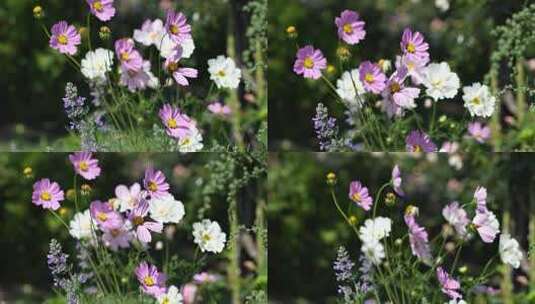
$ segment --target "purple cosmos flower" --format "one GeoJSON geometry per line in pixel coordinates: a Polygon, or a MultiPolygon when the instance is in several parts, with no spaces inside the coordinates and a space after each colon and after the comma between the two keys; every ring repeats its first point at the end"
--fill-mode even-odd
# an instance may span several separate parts
{"type": "Polygon", "coordinates": [[[166,292],[166,285],[165,287],[166,275],[163,273],[159,273],[157,267],[146,262],[141,262],[137,268],[135,269],[135,273],[139,282],[140,282],[143,291],[146,293],[156,297],[166,292]]]}
{"type": "Polygon", "coordinates": [[[448,273],[441,267],[438,267],[436,271],[438,280],[441,286],[441,288],[442,292],[452,299],[456,300],[462,298],[462,296],[459,291],[460,289],[460,282],[450,277],[448,273]]]}
{"type": "Polygon", "coordinates": [[[406,148],[408,152],[436,152],[437,146],[435,145],[427,134],[421,131],[417,130],[413,130],[406,138],[406,148]]]}
{"type": "Polygon", "coordinates": [[[207,106],[207,109],[214,114],[219,116],[228,117],[232,113],[231,108],[227,105],[223,105],[222,103],[218,102],[213,102],[207,106]]]}
{"type": "Polygon", "coordinates": [[[51,36],[49,42],[50,47],[54,48],[63,54],[75,55],[77,52],[77,45],[81,44],[81,37],[79,33],[73,25],[69,25],[66,21],[60,21],[53,25],[51,29],[51,36]]]}
{"type": "Polygon", "coordinates": [[[429,51],[428,53],[429,45],[424,40],[424,36],[419,32],[412,32],[411,28],[406,28],[403,33],[402,38],[400,45],[404,55],[411,61],[428,62],[429,60],[429,51]]]}
{"type": "Polygon", "coordinates": [[[170,136],[174,138],[180,139],[189,136],[191,131],[196,128],[196,122],[185,114],[181,113],[180,109],[177,108],[168,104],[164,104],[159,113],[160,118],[166,127],[166,133],[170,136]]]}
{"type": "Polygon", "coordinates": [[[92,152],[77,152],[68,156],[77,174],[81,175],[84,178],[88,180],[92,180],[99,176],[101,172],[101,168],[98,165],[98,159],[92,158],[92,152]]]}
{"type": "Polygon", "coordinates": [[[382,93],[383,98],[386,100],[390,100],[398,106],[403,109],[412,109],[416,107],[415,100],[420,94],[420,89],[416,88],[409,87],[405,87],[404,82],[408,74],[408,71],[406,67],[402,66],[402,67],[394,72],[389,79],[386,84],[386,89],[382,93]]]}
{"type": "Polygon", "coordinates": [[[99,224],[102,229],[117,229],[124,226],[124,221],[120,213],[116,212],[108,202],[103,202],[96,200],[98,201],[93,201],[90,205],[90,213],[92,218],[99,224]]]}
{"type": "Polygon", "coordinates": [[[338,37],[347,43],[351,45],[356,44],[364,38],[367,32],[364,29],[365,22],[360,20],[359,19],[359,15],[357,12],[349,10],[344,10],[339,17],[335,17],[335,23],[338,28],[338,37]]]}
{"type": "Polygon", "coordinates": [[[132,92],[139,90],[143,90],[149,87],[153,88],[157,88],[159,85],[158,79],[154,77],[150,70],[151,68],[151,63],[147,60],[143,60],[142,68],[138,70],[129,69],[126,65],[120,65],[120,84],[127,87],[132,92]]]}
{"type": "Polygon", "coordinates": [[[64,201],[64,192],[60,189],[59,184],[55,182],[51,182],[47,177],[38,181],[33,185],[32,201],[36,206],[41,206],[45,209],[50,209],[55,210],[59,209],[60,205],[60,201],[64,201]]]}
{"type": "Polygon", "coordinates": [[[313,46],[308,45],[298,50],[295,61],[293,70],[297,75],[302,75],[307,78],[317,79],[321,77],[321,71],[327,67],[327,61],[319,49],[315,50],[313,46]]]}
{"type": "Polygon", "coordinates": [[[115,48],[116,54],[122,66],[125,70],[129,70],[138,71],[143,68],[143,61],[142,57],[138,51],[134,47],[134,41],[129,38],[124,38],[116,41],[115,44],[115,48]]]}
{"type": "Polygon", "coordinates": [[[138,205],[138,206],[131,210],[128,216],[128,218],[135,227],[135,235],[141,243],[151,243],[152,237],[150,231],[161,233],[163,229],[163,224],[153,221],[146,221],[145,218],[149,211],[149,204],[146,200],[142,200],[138,205]]]}
{"type": "Polygon", "coordinates": [[[467,212],[463,208],[459,206],[459,203],[455,201],[444,207],[441,213],[448,223],[452,225],[461,238],[464,238],[467,234],[467,226],[470,221],[467,216],[467,212]]]}
{"type": "Polygon", "coordinates": [[[360,183],[360,181],[353,181],[350,183],[349,192],[349,198],[362,208],[367,211],[371,209],[371,205],[373,204],[372,198],[369,194],[367,188],[360,183]]]}
{"type": "Polygon", "coordinates": [[[104,22],[108,21],[113,17],[115,16],[116,10],[113,6],[113,4],[114,0],[87,0],[87,2],[90,8],[92,14],[96,16],[99,20],[104,22]]]}
{"type": "Polygon", "coordinates": [[[363,85],[365,90],[372,93],[377,94],[381,93],[385,89],[386,85],[386,77],[379,66],[370,62],[371,61],[365,61],[360,64],[359,68],[359,72],[360,80],[363,85]]]}
{"type": "Polygon", "coordinates": [[[412,252],[417,257],[426,264],[431,265],[432,261],[431,253],[428,241],[428,235],[424,228],[418,225],[418,224],[415,220],[415,218],[417,211],[416,207],[409,206],[406,211],[404,216],[404,220],[407,225],[409,229],[409,239],[412,252]]]}
{"type": "Polygon", "coordinates": [[[166,178],[162,171],[156,171],[150,168],[145,171],[145,176],[143,182],[144,187],[148,192],[152,196],[156,197],[160,197],[168,194],[169,186],[170,185],[166,182],[166,178]]]}
{"type": "Polygon", "coordinates": [[[468,132],[476,141],[480,143],[484,143],[490,138],[491,132],[490,128],[488,126],[484,125],[479,122],[472,122],[474,123],[469,123],[468,128],[468,132]]]}
{"type": "Polygon", "coordinates": [[[126,248],[130,247],[130,241],[134,238],[132,233],[124,224],[123,227],[111,229],[103,229],[104,232],[102,236],[102,240],[105,246],[110,248],[111,250],[116,251],[120,248],[126,248]]]}
{"type": "Polygon", "coordinates": [[[188,86],[189,84],[187,78],[198,78],[198,73],[197,69],[191,68],[180,67],[179,61],[182,57],[182,46],[178,45],[172,55],[167,58],[165,62],[164,66],[167,71],[173,75],[173,77],[178,84],[184,86],[188,86]]]}
{"type": "Polygon", "coordinates": [[[165,25],[167,32],[170,36],[176,43],[180,44],[187,39],[191,38],[191,26],[187,23],[187,19],[185,15],[180,12],[176,12],[170,9],[167,13],[167,17],[165,25]]]}
{"type": "Polygon", "coordinates": [[[499,223],[494,213],[488,210],[485,212],[481,212],[478,210],[476,210],[476,214],[472,221],[473,224],[480,236],[483,242],[488,243],[492,243],[499,232],[500,232],[499,227],[499,223]]]}
{"type": "Polygon", "coordinates": [[[401,173],[398,165],[395,165],[392,171],[392,182],[393,188],[397,195],[402,196],[404,196],[405,195],[402,189],[401,188],[402,179],[401,177],[401,173]]]}
{"type": "Polygon", "coordinates": [[[426,66],[429,61],[421,60],[415,60],[414,57],[410,57],[405,55],[401,56],[397,56],[395,65],[398,70],[405,67],[409,76],[411,76],[411,80],[413,84],[418,85],[423,83],[423,70],[426,66]]]}
{"type": "Polygon", "coordinates": [[[486,204],[487,194],[487,189],[484,187],[478,186],[475,191],[474,194],[474,198],[476,202],[477,206],[477,210],[480,212],[484,212],[488,211],[486,204]]]}

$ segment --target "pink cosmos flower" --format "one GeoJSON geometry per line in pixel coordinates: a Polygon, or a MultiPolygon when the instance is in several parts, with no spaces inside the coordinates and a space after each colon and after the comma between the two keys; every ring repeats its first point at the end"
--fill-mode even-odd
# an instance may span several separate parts
{"type": "Polygon", "coordinates": [[[483,242],[488,243],[492,243],[499,232],[500,232],[499,227],[499,223],[495,215],[492,211],[488,210],[485,212],[481,212],[478,210],[476,210],[476,214],[472,221],[473,224],[480,236],[483,242]]]}
{"type": "Polygon", "coordinates": [[[38,181],[33,185],[32,201],[36,206],[41,206],[45,209],[50,209],[55,210],[59,209],[60,205],[60,201],[64,201],[64,192],[60,188],[58,183],[50,181],[47,177],[38,181]]]}
{"type": "Polygon", "coordinates": [[[429,62],[429,51],[428,53],[429,45],[424,40],[424,36],[419,32],[412,32],[411,28],[406,28],[403,33],[402,38],[400,45],[404,55],[410,60],[412,61],[429,62]]]}
{"type": "Polygon", "coordinates": [[[362,208],[367,211],[370,210],[373,203],[372,198],[369,194],[367,188],[360,183],[360,181],[353,181],[350,183],[349,192],[349,198],[362,208]]]}
{"type": "Polygon", "coordinates": [[[73,25],[69,25],[66,21],[60,21],[53,25],[51,29],[51,36],[49,42],[50,47],[54,48],[63,54],[75,55],[77,52],[77,45],[81,45],[81,37],[79,33],[73,25]]]}
{"type": "Polygon", "coordinates": [[[184,304],[193,304],[195,301],[197,290],[198,288],[196,284],[190,283],[188,283],[184,285],[182,289],[182,293],[184,304]]]}
{"type": "Polygon", "coordinates": [[[231,112],[232,112],[230,107],[227,105],[223,105],[222,103],[218,102],[213,102],[207,106],[207,109],[214,114],[217,115],[224,117],[226,117],[230,116],[231,112]]]}
{"type": "Polygon", "coordinates": [[[451,153],[449,154],[456,153],[459,149],[459,145],[457,142],[453,142],[447,141],[443,143],[442,146],[439,151],[440,152],[451,153]]]}
{"type": "Polygon", "coordinates": [[[167,32],[170,36],[176,43],[180,44],[187,39],[191,38],[191,26],[187,23],[187,19],[185,15],[180,12],[176,12],[172,10],[168,10],[167,15],[165,26],[167,32]]]}
{"type": "Polygon", "coordinates": [[[392,171],[392,183],[394,191],[397,195],[402,196],[404,196],[405,195],[402,189],[401,188],[402,179],[401,177],[401,173],[398,165],[395,165],[392,171]]]}
{"type": "Polygon", "coordinates": [[[306,78],[317,79],[321,78],[321,71],[327,67],[327,61],[319,49],[315,50],[313,46],[308,45],[298,50],[295,61],[293,70],[296,74],[301,75],[306,78]]]}
{"type": "Polygon", "coordinates": [[[120,205],[119,209],[121,213],[122,212],[135,208],[144,197],[142,190],[141,192],[141,187],[139,183],[135,183],[129,188],[124,185],[118,185],[115,189],[115,193],[116,197],[119,201],[120,205]]]}
{"type": "Polygon", "coordinates": [[[371,61],[365,61],[360,64],[359,68],[360,80],[363,85],[365,90],[372,93],[377,94],[381,93],[385,89],[386,85],[386,77],[379,66],[370,62],[371,61]]]}
{"type": "Polygon", "coordinates": [[[146,221],[145,218],[149,211],[149,204],[146,200],[142,200],[138,205],[138,206],[131,210],[128,216],[128,218],[135,227],[135,234],[138,240],[143,243],[151,243],[152,237],[150,231],[161,233],[163,229],[163,224],[153,221],[146,221]]]}
{"type": "Polygon", "coordinates": [[[467,233],[467,226],[470,221],[467,216],[467,212],[463,208],[459,206],[459,203],[455,201],[444,207],[441,213],[448,223],[452,225],[461,238],[466,237],[467,233]]]}
{"type": "Polygon", "coordinates": [[[87,180],[92,180],[99,176],[101,172],[101,168],[98,165],[98,159],[92,158],[92,152],[77,152],[68,156],[70,161],[74,167],[76,173],[80,175],[87,180]]]}
{"type": "Polygon", "coordinates": [[[415,99],[419,96],[421,90],[417,88],[407,87],[404,84],[405,79],[407,76],[408,71],[406,67],[402,67],[392,74],[386,85],[386,89],[382,93],[383,99],[391,99],[395,104],[403,109],[412,109],[416,107],[415,99]]]}
{"type": "Polygon", "coordinates": [[[207,272],[202,272],[194,275],[193,278],[194,282],[201,284],[217,282],[216,281],[219,279],[217,275],[211,274],[207,272]]]}
{"type": "Polygon", "coordinates": [[[408,211],[404,214],[404,219],[409,229],[409,239],[412,252],[417,257],[426,264],[431,265],[432,259],[430,248],[428,241],[428,235],[424,228],[418,225],[418,224],[415,220],[416,212],[414,208],[407,208],[408,211]]]}
{"type": "Polygon", "coordinates": [[[437,148],[430,138],[427,134],[421,131],[417,130],[413,130],[406,138],[406,150],[409,152],[436,152],[437,148]]]}
{"type": "Polygon", "coordinates": [[[192,68],[180,67],[179,61],[182,57],[182,47],[179,45],[177,45],[172,55],[167,58],[165,62],[164,66],[167,71],[172,74],[177,84],[184,86],[188,86],[189,84],[187,78],[198,78],[198,73],[197,69],[192,68]]]}
{"type": "Polygon", "coordinates": [[[135,92],[138,90],[144,90],[148,87],[152,88],[156,88],[159,86],[158,79],[150,72],[151,64],[149,60],[144,60],[141,69],[136,70],[130,69],[125,65],[120,65],[120,84],[127,87],[131,92],[135,92]]]}
{"type": "Polygon", "coordinates": [[[480,212],[485,212],[488,210],[486,204],[487,194],[487,190],[486,188],[478,185],[474,193],[474,198],[476,202],[477,206],[477,210],[480,212]]]}
{"type": "Polygon", "coordinates": [[[152,168],[148,168],[145,172],[145,176],[143,182],[144,187],[148,192],[152,196],[156,197],[160,197],[168,194],[169,186],[170,185],[166,182],[166,178],[162,171],[156,171],[152,168]]]}
{"type": "Polygon", "coordinates": [[[149,264],[144,261],[139,264],[135,271],[137,278],[141,285],[142,290],[146,293],[156,297],[166,292],[166,288],[165,284],[166,280],[166,275],[162,272],[158,272],[156,266],[149,264]]]}
{"type": "Polygon", "coordinates": [[[116,10],[113,6],[113,4],[114,0],[87,0],[87,2],[90,8],[92,14],[96,16],[99,20],[104,22],[108,21],[113,17],[115,16],[116,10]]]}
{"type": "Polygon", "coordinates": [[[459,291],[460,291],[460,282],[450,277],[448,273],[441,267],[437,267],[436,274],[437,272],[437,276],[439,283],[440,283],[442,292],[452,299],[455,300],[460,299],[463,297],[462,296],[459,291]]]}
{"type": "Polygon", "coordinates": [[[414,57],[409,57],[405,55],[401,56],[397,56],[395,65],[397,70],[405,67],[409,76],[411,76],[411,80],[413,84],[418,85],[423,83],[423,70],[426,66],[429,61],[421,60],[415,60],[414,57]]]}
{"type": "Polygon", "coordinates": [[[93,201],[90,205],[90,212],[91,216],[99,225],[103,229],[117,229],[123,227],[124,223],[123,218],[120,213],[116,212],[108,202],[103,202],[96,200],[98,201],[93,201]]]}
{"type": "Polygon", "coordinates": [[[130,247],[130,241],[134,238],[132,233],[124,224],[123,227],[112,229],[104,229],[104,234],[102,235],[102,239],[105,246],[110,248],[111,250],[116,251],[120,248],[126,248],[130,247]]]}
{"type": "Polygon", "coordinates": [[[195,121],[185,114],[181,113],[180,109],[177,108],[168,104],[164,104],[162,108],[159,112],[159,116],[163,123],[166,127],[166,133],[170,136],[174,138],[180,139],[189,136],[193,129],[196,129],[196,121],[195,121]]]}
{"type": "Polygon", "coordinates": [[[481,143],[485,143],[490,137],[491,133],[491,131],[489,127],[480,123],[481,122],[472,122],[474,123],[469,123],[468,128],[468,132],[470,136],[474,138],[477,142],[481,143]]]}
{"type": "Polygon", "coordinates": [[[359,19],[359,15],[357,12],[349,10],[344,10],[339,17],[335,17],[335,23],[338,28],[338,37],[347,43],[351,45],[357,44],[359,42],[365,37],[366,33],[364,29],[365,22],[360,20],[359,19]]]}
{"type": "Polygon", "coordinates": [[[143,68],[143,61],[142,57],[138,51],[134,47],[135,45],[133,40],[129,38],[125,38],[115,41],[115,48],[116,54],[122,66],[125,70],[129,70],[138,71],[143,68]]]}

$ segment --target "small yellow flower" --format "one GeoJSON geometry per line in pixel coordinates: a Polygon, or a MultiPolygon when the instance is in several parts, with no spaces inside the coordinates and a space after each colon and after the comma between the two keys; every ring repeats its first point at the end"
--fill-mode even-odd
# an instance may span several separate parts
{"type": "Polygon", "coordinates": [[[103,40],[108,40],[111,36],[111,30],[110,28],[106,26],[101,26],[99,32],[99,37],[103,40]]]}
{"type": "Polygon", "coordinates": [[[289,26],[286,28],[286,32],[289,38],[294,39],[298,36],[297,30],[295,26],[289,26]]]}
{"type": "Polygon", "coordinates": [[[33,8],[33,14],[36,19],[40,19],[44,16],[44,12],[41,6],[38,5],[33,8]]]}
{"type": "Polygon", "coordinates": [[[336,184],[336,174],[333,172],[329,172],[331,173],[328,173],[326,177],[326,181],[328,185],[332,186],[336,184]]]}
{"type": "Polygon", "coordinates": [[[23,169],[23,173],[25,177],[29,178],[33,176],[33,169],[30,167],[28,166],[23,169]]]}

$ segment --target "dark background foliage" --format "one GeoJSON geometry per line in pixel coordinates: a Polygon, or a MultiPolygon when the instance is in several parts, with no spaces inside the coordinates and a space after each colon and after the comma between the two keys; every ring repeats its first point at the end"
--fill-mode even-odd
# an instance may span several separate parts
{"type": "MultiPolygon", "coordinates": [[[[321,81],[306,80],[293,73],[292,69],[296,51],[295,42],[287,38],[285,31],[290,24],[297,28],[299,47],[309,43],[321,49],[329,62],[338,69],[330,81],[335,81],[342,73],[336,65],[335,50],[339,46],[334,19],[345,9],[357,10],[365,22],[366,38],[353,48],[349,66],[357,67],[360,62],[366,60],[377,61],[384,58],[394,60],[399,51],[399,42],[404,28],[409,27],[424,34],[430,46],[431,60],[436,62],[447,61],[460,78],[463,85],[484,81],[484,76],[489,72],[490,62],[490,55],[495,46],[495,38],[490,34],[493,28],[504,23],[511,15],[533,0],[515,0],[508,1],[488,0],[484,1],[470,0],[450,0],[450,9],[442,13],[431,0],[405,0],[401,1],[375,0],[350,1],[344,0],[301,1],[297,0],[272,0],[270,4],[269,38],[270,42],[268,75],[270,87],[269,117],[270,149],[300,150],[305,148],[315,150],[319,149],[315,140],[311,120],[315,113],[316,104],[321,101],[328,106],[330,111],[340,117],[341,109],[331,96],[328,87],[321,81]]],[[[439,110],[449,114],[457,114],[460,110],[461,93],[454,101],[439,104],[439,110]]]]}
{"type": "MultiPolygon", "coordinates": [[[[342,208],[350,204],[347,196],[350,181],[358,179],[363,182],[374,196],[379,187],[390,179],[394,164],[399,164],[403,177],[403,187],[407,195],[405,201],[398,200],[394,207],[379,206],[378,214],[394,217],[394,227],[402,227],[404,223],[401,217],[405,208],[409,203],[420,208],[418,222],[426,228],[431,239],[440,233],[444,220],[441,213],[444,206],[455,200],[464,203],[471,201],[477,184],[488,188],[488,205],[497,214],[503,232],[505,218],[510,217],[509,232],[520,241],[523,250],[528,250],[528,221],[535,210],[535,198],[532,160],[535,154],[507,154],[473,155],[463,157],[463,168],[459,170],[452,168],[448,163],[448,154],[413,155],[398,153],[385,154],[353,153],[288,153],[271,154],[270,163],[270,174],[268,180],[269,202],[268,208],[270,245],[270,264],[279,266],[269,268],[269,289],[270,299],[277,303],[333,303],[336,292],[336,282],[332,266],[338,246],[345,245],[354,261],[358,258],[360,246],[353,233],[336,210],[331,200],[325,177],[328,172],[335,172],[338,178],[336,193],[342,208]]],[[[468,266],[470,273],[477,274],[485,264],[498,250],[497,241],[490,245],[473,240],[461,256],[461,261],[468,266]]],[[[357,216],[359,226],[363,223],[365,214],[358,208],[352,207],[350,214],[357,216]]],[[[525,292],[525,285],[516,284],[515,293],[525,292]]],[[[495,278],[491,281],[494,286],[500,286],[500,279],[495,278]]],[[[526,275],[521,270],[514,275],[526,275]]]]}

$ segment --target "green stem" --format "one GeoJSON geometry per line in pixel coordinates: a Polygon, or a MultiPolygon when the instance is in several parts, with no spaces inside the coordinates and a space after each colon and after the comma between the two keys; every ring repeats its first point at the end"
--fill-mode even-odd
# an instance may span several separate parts
{"type": "Polygon", "coordinates": [[[345,219],[349,226],[351,226],[357,237],[358,238],[359,238],[359,234],[355,226],[354,226],[346,215],[340,207],[337,201],[336,196],[334,192],[334,190],[331,186],[331,194],[333,202],[335,205],[337,209],[344,219],[345,219]]]}
{"type": "Polygon", "coordinates": [[[381,196],[382,192],[387,186],[391,185],[391,183],[389,182],[387,183],[385,183],[379,190],[376,195],[374,202],[374,207],[373,211],[372,218],[375,218],[377,206],[378,205],[378,201],[381,196]]]}

